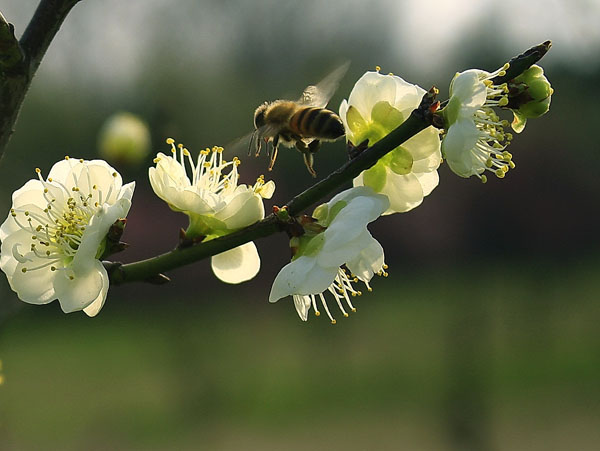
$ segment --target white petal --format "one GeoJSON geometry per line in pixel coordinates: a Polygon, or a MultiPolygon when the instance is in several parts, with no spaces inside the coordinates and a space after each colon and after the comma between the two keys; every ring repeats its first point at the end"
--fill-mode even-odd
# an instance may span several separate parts
{"type": "Polygon", "coordinates": [[[49,173],[47,177],[63,184],[67,181],[68,174],[71,172],[75,160],[69,159],[70,160],[64,159],[54,164],[49,173]]]}
{"type": "Polygon", "coordinates": [[[26,263],[18,263],[14,271],[12,279],[9,279],[11,287],[22,301],[33,304],[46,304],[56,299],[55,291],[53,285],[56,276],[59,271],[52,271],[49,265],[44,268],[23,272],[22,267],[33,268],[42,265],[48,261],[37,257],[31,253],[25,255],[30,260],[26,263]]]}
{"type": "Polygon", "coordinates": [[[375,273],[381,270],[384,263],[384,252],[382,247],[379,242],[372,237],[367,231],[368,237],[364,237],[365,246],[361,251],[354,259],[347,261],[346,265],[352,274],[356,275],[359,279],[366,282],[370,281],[374,274],[375,273]]]}
{"type": "MultiPolygon", "coordinates": [[[[18,252],[19,255],[29,254],[32,244],[40,244],[31,239],[32,234],[25,230],[19,229],[6,236],[2,240],[0,255],[0,269],[5,272],[10,281],[14,273],[19,262],[14,256],[12,252],[18,252]]],[[[32,265],[26,265],[32,267],[32,265]]]]}
{"type": "Polygon", "coordinates": [[[247,281],[255,277],[260,268],[260,258],[256,247],[253,242],[249,242],[242,245],[212,257],[211,262],[212,269],[217,278],[226,283],[235,284],[247,281]]]}
{"type": "Polygon", "coordinates": [[[440,153],[441,142],[439,136],[439,132],[436,128],[429,126],[402,144],[402,147],[408,150],[415,161],[427,158],[433,154],[440,153]]]}
{"type": "Polygon", "coordinates": [[[339,112],[339,116],[341,119],[343,123],[345,130],[348,131],[349,129],[346,116],[349,108],[348,102],[347,102],[345,98],[341,103],[340,105],[339,112]]]}
{"type": "Polygon", "coordinates": [[[317,294],[322,292],[329,287],[337,274],[339,267],[324,268],[316,264],[316,259],[312,257],[302,256],[283,267],[276,277],[273,284],[269,297],[269,302],[276,302],[285,296],[297,294],[302,295],[317,294]]]}
{"type": "Polygon", "coordinates": [[[224,208],[215,213],[215,217],[221,221],[225,222],[229,230],[235,230],[252,224],[264,218],[264,207],[262,198],[251,189],[247,189],[244,191],[240,192],[227,202],[224,208]]]}
{"type": "Polygon", "coordinates": [[[307,321],[309,312],[312,302],[310,296],[304,295],[294,295],[293,298],[294,305],[298,314],[302,321],[307,321]]]}
{"type": "Polygon", "coordinates": [[[399,110],[403,117],[407,118],[413,110],[418,107],[426,91],[417,85],[412,84],[407,82],[400,77],[394,76],[396,83],[396,97],[394,102],[390,102],[395,108],[399,110]]]}
{"type": "Polygon", "coordinates": [[[56,271],[57,274],[54,280],[54,289],[59,300],[62,310],[67,313],[81,310],[91,305],[101,294],[105,288],[104,285],[107,281],[104,277],[106,271],[102,272],[99,267],[103,264],[96,259],[93,268],[85,274],[78,275],[71,280],[69,276],[70,271],[56,271]]]}
{"type": "Polygon", "coordinates": [[[423,196],[427,196],[438,186],[439,182],[439,177],[438,172],[434,170],[434,171],[426,173],[415,173],[415,175],[418,179],[421,185],[423,192],[423,196]]]}
{"type": "Polygon", "coordinates": [[[392,172],[388,171],[386,182],[381,192],[389,197],[390,203],[389,209],[382,214],[386,215],[398,212],[405,212],[414,208],[422,203],[424,194],[421,184],[415,174],[399,175],[392,172]]]}
{"type": "Polygon", "coordinates": [[[84,276],[91,270],[93,265],[97,262],[96,255],[101,243],[106,236],[110,228],[117,219],[125,217],[130,207],[131,203],[128,199],[122,198],[113,205],[109,206],[105,204],[103,208],[92,217],[89,224],[83,234],[81,239],[81,243],[72,261],[71,266],[74,273],[78,276],[84,276]]]}
{"type": "Polygon", "coordinates": [[[483,82],[479,80],[479,75],[482,71],[475,69],[471,69],[458,74],[453,80],[451,84],[451,96],[459,99],[463,107],[472,110],[483,106],[486,100],[486,88],[483,82]]]}
{"type": "Polygon", "coordinates": [[[348,262],[356,258],[369,243],[368,238],[370,234],[365,226],[351,241],[344,242],[341,246],[335,247],[331,246],[326,249],[324,247],[318,255],[318,265],[324,267],[339,267],[348,262]]]}
{"type": "MultiPolygon", "coordinates": [[[[364,196],[360,196],[351,201],[339,212],[325,232],[325,243],[320,254],[327,254],[347,245],[351,241],[366,229],[366,225],[379,217],[385,210],[387,203],[380,200],[384,196],[372,196],[368,197],[364,196]]],[[[343,263],[342,261],[338,266],[343,263]]]]}
{"type": "Polygon", "coordinates": [[[461,177],[469,177],[476,173],[473,167],[470,149],[474,147],[479,137],[479,133],[473,121],[469,119],[462,119],[454,123],[449,129],[442,142],[442,151],[447,163],[454,172],[461,177]]]}
{"type": "Polygon", "coordinates": [[[396,99],[396,90],[397,84],[393,76],[379,74],[378,72],[366,72],[356,83],[348,99],[348,104],[356,107],[366,121],[371,120],[371,111],[374,105],[380,101],[387,101],[391,104],[396,99]]]}
{"type": "Polygon", "coordinates": [[[102,264],[98,261],[97,267],[101,274],[103,282],[101,291],[97,298],[88,306],[82,310],[90,317],[95,317],[100,311],[104,305],[107,296],[109,285],[109,278],[105,268],[102,264]]]}

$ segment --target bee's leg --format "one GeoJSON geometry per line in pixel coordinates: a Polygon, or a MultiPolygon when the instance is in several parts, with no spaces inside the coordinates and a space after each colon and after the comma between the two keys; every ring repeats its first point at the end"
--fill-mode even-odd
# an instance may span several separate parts
{"type": "Polygon", "coordinates": [[[270,156],[271,158],[268,170],[271,171],[274,165],[275,161],[277,157],[278,149],[278,145],[280,136],[276,135],[273,140],[272,145],[271,153],[270,156]]]}
{"type": "Polygon", "coordinates": [[[321,145],[321,141],[314,139],[308,146],[308,150],[313,154],[317,152],[320,149],[321,145]]]}
{"type": "Polygon", "coordinates": [[[303,155],[304,162],[309,172],[315,179],[317,175],[313,168],[314,159],[313,154],[314,152],[311,151],[310,147],[312,144],[308,146],[301,140],[297,140],[296,143],[296,147],[303,155]]]}

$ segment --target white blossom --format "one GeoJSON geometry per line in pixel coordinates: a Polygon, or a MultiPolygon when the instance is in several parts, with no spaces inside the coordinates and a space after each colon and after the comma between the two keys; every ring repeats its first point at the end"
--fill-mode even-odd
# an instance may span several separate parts
{"type": "MultiPolygon", "coordinates": [[[[199,152],[197,159],[193,159],[189,151],[180,144],[176,146],[174,140],[168,138],[167,143],[171,145],[172,157],[159,152],[155,159],[156,167],[149,168],[149,179],[154,192],[174,210],[185,213],[189,217],[190,223],[186,233],[187,238],[202,237],[206,240],[225,235],[252,224],[264,218],[263,198],[271,198],[276,185],[271,181],[265,183],[263,176],[259,177],[253,186],[238,184],[239,178],[238,167],[240,160],[235,157],[229,161],[223,159],[223,147],[208,148],[199,152]]],[[[255,245],[251,242],[212,257],[211,266],[216,276],[221,280],[228,283],[239,283],[253,278],[260,270],[260,259],[255,245]]]]}
{"type": "Polygon", "coordinates": [[[317,304],[317,297],[333,324],[336,322],[328,307],[324,293],[329,292],[334,298],[343,315],[348,316],[344,304],[352,311],[356,311],[349,297],[362,294],[351,285],[361,280],[371,292],[369,283],[374,274],[387,275],[383,249],[367,229],[367,224],[379,217],[390,206],[386,196],[375,194],[369,187],[355,187],[338,194],[329,202],[318,207],[312,215],[325,230],[312,236],[303,236],[293,261],[281,269],[274,282],[269,298],[269,302],[275,302],[286,296],[291,295],[298,314],[303,321],[307,320],[310,307],[314,308],[316,316],[320,314],[317,304]]]}
{"type": "MultiPolygon", "coordinates": [[[[375,192],[383,194],[389,198],[390,204],[384,215],[411,210],[421,204],[425,196],[429,195],[439,182],[437,171],[441,161],[439,133],[437,129],[431,126],[414,136],[379,160],[377,164],[360,174],[354,181],[354,186],[370,186],[375,192]]],[[[413,110],[418,107],[425,91],[417,85],[413,85],[394,75],[383,75],[378,72],[367,72],[358,80],[349,96],[348,100],[343,100],[340,107],[340,116],[345,126],[347,138],[355,147],[367,141],[369,146],[380,140],[405,121],[413,110]]]]}
{"type": "Polygon", "coordinates": [[[442,153],[451,170],[462,177],[478,176],[483,182],[487,181],[486,171],[493,173],[499,178],[503,178],[508,170],[515,167],[511,154],[505,149],[512,139],[512,134],[503,131],[509,124],[507,120],[501,120],[494,109],[508,105],[508,88],[506,84],[496,85],[492,82],[493,78],[504,73],[508,65],[492,73],[476,69],[472,69],[456,74],[450,85],[450,98],[448,104],[441,112],[445,120],[446,133],[442,141],[442,153]]]}
{"type": "Polygon", "coordinates": [[[130,208],[135,182],[123,185],[120,174],[103,160],[77,160],[68,158],[53,165],[46,181],[37,168],[38,179],[30,180],[12,195],[12,207],[7,218],[0,227],[0,239],[2,243],[0,254],[0,267],[5,273],[11,287],[22,301],[34,304],[45,304],[57,299],[65,313],[82,310],[90,316],[95,316],[104,304],[109,286],[107,272],[99,259],[104,252],[107,234],[110,228],[117,220],[126,216],[130,208]]]}

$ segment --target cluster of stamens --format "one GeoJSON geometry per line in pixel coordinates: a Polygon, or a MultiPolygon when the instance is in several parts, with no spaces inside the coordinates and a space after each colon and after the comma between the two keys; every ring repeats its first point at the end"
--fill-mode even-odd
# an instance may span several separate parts
{"type": "MultiPolygon", "coordinates": [[[[82,237],[91,218],[98,210],[104,201],[112,195],[112,184],[105,197],[97,185],[92,185],[89,170],[86,166],[79,179],[73,174],[74,186],[69,190],[64,184],[50,178],[46,182],[42,177],[40,168],[36,168],[36,173],[43,186],[43,196],[46,203],[45,208],[35,211],[19,208],[12,208],[10,213],[17,225],[31,235],[30,251],[37,257],[48,261],[34,267],[23,266],[20,270],[24,273],[48,267],[53,271],[62,269],[75,255],[81,243],[82,237]],[[89,194],[83,194],[78,185],[80,181],[88,182],[87,190],[89,194]],[[64,202],[58,202],[54,194],[58,189],[64,197],[64,202]]],[[[19,252],[19,243],[12,247],[12,253],[15,259],[21,263],[33,261],[19,252]]],[[[113,172],[113,178],[118,175],[113,172]]],[[[68,276],[72,279],[75,275],[68,276]]]]}
{"type": "MultiPolygon", "coordinates": [[[[171,150],[173,157],[184,169],[188,175],[187,165],[191,171],[191,177],[188,176],[192,185],[198,189],[201,196],[204,192],[220,194],[224,191],[235,189],[238,183],[239,175],[236,167],[242,162],[235,156],[230,162],[223,159],[223,147],[216,146],[202,150],[198,153],[198,158],[194,161],[188,149],[184,147],[182,143],[175,145],[173,138],[168,138],[165,142],[171,146],[171,150]],[[227,174],[222,171],[231,168],[227,174]]],[[[155,158],[153,162],[158,163],[161,158],[155,158]]]]}
{"type": "MultiPolygon", "coordinates": [[[[485,170],[491,172],[499,178],[504,178],[509,169],[515,168],[511,153],[505,150],[510,143],[514,136],[510,133],[503,129],[509,126],[509,121],[501,120],[494,110],[495,107],[505,107],[508,103],[508,87],[506,82],[496,86],[491,79],[504,76],[510,64],[506,63],[503,67],[490,74],[482,73],[480,77],[486,88],[486,100],[483,106],[476,111],[473,118],[476,126],[480,134],[475,146],[471,151],[477,160],[481,162],[485,170]]],[[[487,183],[487,176],[483,173],[477,175],[483,183],[487,183]]]]}
{"type": "MultiPolygon", "coordinates": [[[[350,298],[363,295],[361,291],[354,288],[352,284],[360,282],[360,279],[354,275],[350,274],[348,270],[344,267],[340,267],[336,276],[333,282],[327,289],[333,296],[338,306],[344,317],[348,317],[349,315],[344,307],[344,302],[352,312],[358,311],[353,305],[350,298]]],[[[323,292],[317,294],[303,295],[293,295],[294,299],[310,299],[313,308],[316,316],[321,316],[317,306],[317,296],[320,300],[322,305],[332,324],[336,324],[336,320],[332,315],[329,309],[323,292]]],[[[388,273],[385,271],[388,267],[385,263],[376,275],[387,277],[388,273]]],[[[372,288],[367,281],[362,281],[365,285],[368,291],[371,292],[372,288]]]]}

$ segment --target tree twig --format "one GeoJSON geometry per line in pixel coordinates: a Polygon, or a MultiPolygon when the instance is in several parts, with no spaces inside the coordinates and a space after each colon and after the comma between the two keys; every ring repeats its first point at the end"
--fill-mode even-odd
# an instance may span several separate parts
{"type": "Polygon", "coordinates": [[[27,91],[38,67],[49,46],[69,12],[81,0],[41,0],[27,28],[18,42],[14,36],[14,27],[0,15],[0,160],[14,130],[14,126],[27,91]]]}
{"type": "MultiPolygon", "coordinates": [[[[273,213],[261,221],[237,232],[189,247],[179,248],[161,255],[141,261],[127,264],[104,262],[113,284],[136,281],[151,281],[155,275],[226,251],[253,240],[271,235],[283,230],[283,225],[273,213]]],[[[432,112],[430,108],[435,96],[431,91],[424,96],[420,107],[411,114],[407,120],[385,137],[331,174],[288,202],[287,207],[290,215],[296,215],[376,163],[381,157],[432,124],[432,112]]]]}

